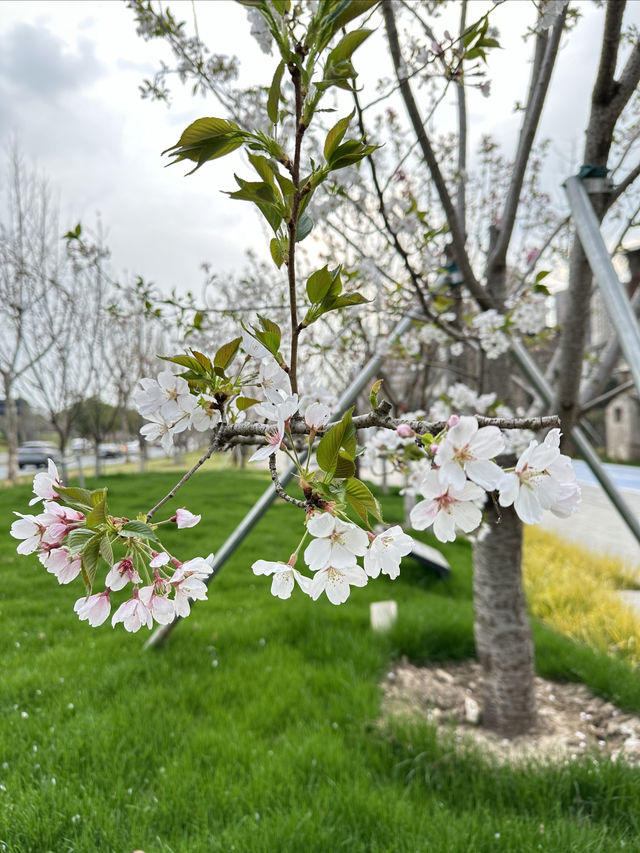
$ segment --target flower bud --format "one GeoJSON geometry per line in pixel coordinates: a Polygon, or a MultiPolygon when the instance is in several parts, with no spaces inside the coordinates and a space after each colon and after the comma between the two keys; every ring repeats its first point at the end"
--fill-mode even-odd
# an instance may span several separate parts
{"type": "Polygon", "coordinates": [[[407,424],[400,424],[397,428],[397,434],[402,438],[407,438],[415,436],[415,431],[407,424]]]}
{"type": "Polygon", "coordinates": [[[454,414],[452,414],[447,421],[447,428],[451,428],[455,426],[459,423],[460,419],[458,415],[454,414]]]}

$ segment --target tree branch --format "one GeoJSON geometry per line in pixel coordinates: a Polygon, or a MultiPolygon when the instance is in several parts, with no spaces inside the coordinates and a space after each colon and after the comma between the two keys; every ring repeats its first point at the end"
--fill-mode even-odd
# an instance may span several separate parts
{"type": "Polygon", "coordinates": [[[500,222],[498,236],[487,265],[487,269],[504,264],[508,247],[512,234],[526,170],[555,63],[566,17],[566,6],[552,28],[551,34],[537,34],[536,51],[531,78],[527,106],[520,134],[516,156],[512,171],[512,175],[500,222]]]}
{"type": "Polygon", "coordinates": [[[269,456],[269,468],[272,480],[277,494],[286,501],[293,504],[298,507],[304,509],[308,508],[306,501],[296,499],[289,495],[285,490],[278,478],[274,453],[269,456]]]}
{"type": "Polygon", "coordinates": [[[453,243],[456,260],[464,279],[466,285],[481,307],[485,310],[492,307],[492,303],[485,293],[473,272],[465,246],[464,236],[461,231],[456,211],[425,129],[409,83],[402,69],[402,61],[400,47],[394,14],[392,0],[383,0],[382,8],[390,51],[402,95],[410,120],[437,191],[444,210],[453,243]]]}

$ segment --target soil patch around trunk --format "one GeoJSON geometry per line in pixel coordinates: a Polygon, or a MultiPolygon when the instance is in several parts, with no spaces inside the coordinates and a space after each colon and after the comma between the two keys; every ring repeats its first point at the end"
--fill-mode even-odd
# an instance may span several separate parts
{"type": "Polygon", "coordinates": [[[482,669],[476,661],[450,664],[445,667],[416,667],[404,659],[388,669],[383,684],[383,716],[415,715],[428,720],[462,747],[467,743],[492,756],[500,763],[524,763],[531,761],[569,762],[587,754],[621,758],[631,765],[640,766],[640,716],[628,713],[592,693],[582,684],[554,682],[538,677],[534,680],[539,724],[531,733],[508,739],[481,727],[480,706],[482,691],[482,669]]]}

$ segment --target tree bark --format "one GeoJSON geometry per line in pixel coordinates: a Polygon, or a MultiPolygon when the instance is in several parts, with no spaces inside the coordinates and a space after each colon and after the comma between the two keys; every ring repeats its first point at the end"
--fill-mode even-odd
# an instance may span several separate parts
{"type": "Polygon", "coordinates": [[[8,478],[10,482],[15,483],[17,479],[19,471],[18,466],[18,420],[16,400],[11,395],[11,388],[5,385],[5,416],[8,462],[8,478]]]}
{"type": "Polygon", "coordinates": [[[490,533],[475,545],[473,558],[474,630],[477,657],[484,670],[482,713],[483,725],[509,737],[529,731],[536,723],[534,648],[522,582],[521,567],[522,524],[512,507],[502,509],[499,524],[496,510],[487,507],[485,511],[490,533]]]}

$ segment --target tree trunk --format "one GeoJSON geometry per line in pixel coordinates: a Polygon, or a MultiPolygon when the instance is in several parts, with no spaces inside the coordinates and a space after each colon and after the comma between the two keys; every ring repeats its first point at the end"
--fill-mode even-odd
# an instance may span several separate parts
{"type": "Polygon", "coordinates": [[[536,723],[534,648],[522,582],[521,565],[522,524],[512,507],[502,509],[499,524],[495,508],[487,506],[485,516],[490,525],[489,534],[475,545],[473,559],[473,585],[475,618],[474,631],[477,656],[484,670],[482,724],[508,737],[529,731],[536,723]]]}

